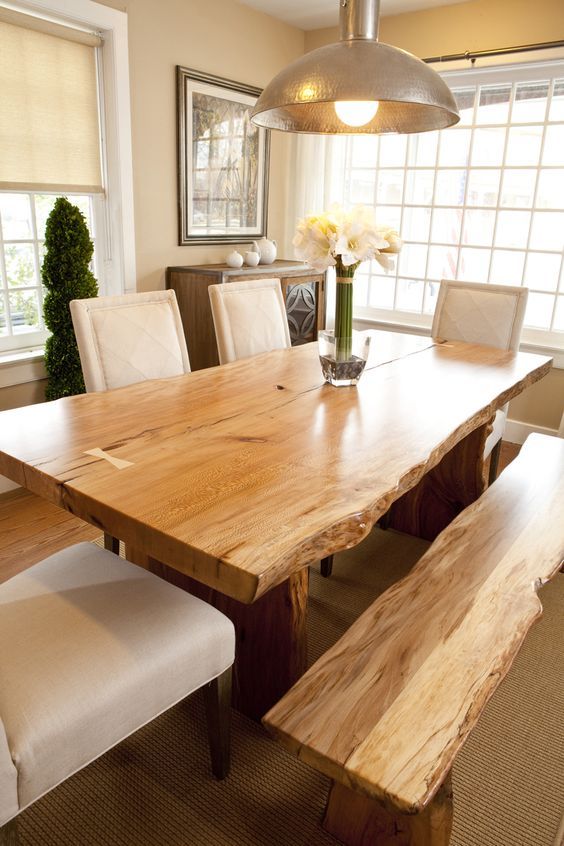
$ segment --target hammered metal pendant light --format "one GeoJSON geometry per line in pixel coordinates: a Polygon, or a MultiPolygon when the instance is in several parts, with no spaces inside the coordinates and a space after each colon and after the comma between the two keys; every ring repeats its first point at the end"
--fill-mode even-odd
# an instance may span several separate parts
{"type": "Polygon", "coordinates": [[[458,122],[459,116],[454,98],[448,86],[432,68],[410,53],[378,41],[379,0],[340,0],[340,41],[305,54],[278,74],[263,91],[251,113],[253,123],[266,128],[301,133],[345,134],[368,133],[414,133],[445,128],[458,122]]]}

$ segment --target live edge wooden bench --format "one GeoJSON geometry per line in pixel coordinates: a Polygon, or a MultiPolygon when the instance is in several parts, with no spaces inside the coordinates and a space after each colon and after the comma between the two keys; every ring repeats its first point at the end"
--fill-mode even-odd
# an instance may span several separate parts
{"type": "Polygon", "coordinates": [[[489,698],[509,669],[530,627],[543,611],[535,590],[557,573],[564,558],[564,439],[532,434],[519,455],[492,486],[442,532],[408,576],[388,589],[264,717],[265,726],[294,754],[334,780],[324,820],[324,828],[347,845],[364,846],[445,846],[449,840],[452,823],[452,796],[449,773],[457,753],[477,721],[489,698]]]}

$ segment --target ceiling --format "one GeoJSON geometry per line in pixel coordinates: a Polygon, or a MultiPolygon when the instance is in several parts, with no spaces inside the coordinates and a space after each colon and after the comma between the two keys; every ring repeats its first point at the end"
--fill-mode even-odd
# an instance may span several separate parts
{"type": "MultiPolygon", "coordinates": [[[[338,19],[339,4],[338,0],[240,0],[243,4],[254,8],[280,20],[304,30],[309,30],[337,25],[338,19]]],[[[427,8],[456,3],[467,2],[467,0],[381,0],[381,15],[392,15],[427,8]]]]}

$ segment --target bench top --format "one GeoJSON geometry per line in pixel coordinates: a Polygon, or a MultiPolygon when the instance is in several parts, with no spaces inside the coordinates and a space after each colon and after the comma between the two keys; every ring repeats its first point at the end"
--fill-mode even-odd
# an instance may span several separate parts
{"type": "Polygon", "coordinates": [[[426,806],[444,780],[457,753],[501,679],[505,676],[530,627],[543,611],[536,590],[557,572],[564,558],[564,439],[532,434],[518,456],[493,485],[443,531],[408,576],[383,593],[332,648],[319,659],[282,700],[268,712],[263,721],[272,733],[298,757],[337,781],[374,798],[396,811],[419,812],[426,806]]]}

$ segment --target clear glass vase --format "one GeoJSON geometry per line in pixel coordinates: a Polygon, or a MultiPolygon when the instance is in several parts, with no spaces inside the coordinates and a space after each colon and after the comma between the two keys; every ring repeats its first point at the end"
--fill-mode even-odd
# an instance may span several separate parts
{"type": "Polygon", "coordinates": [[[333,330],[325,330],[318,333],[318,346],[321,366],[324,377],[327,382],[335,386],[348,386],[357,384],[361,376],[368,358],[370,345],[370,336],[360,332],[353,332],[352,337],[346,338],[336,337],[333,330]]]}

